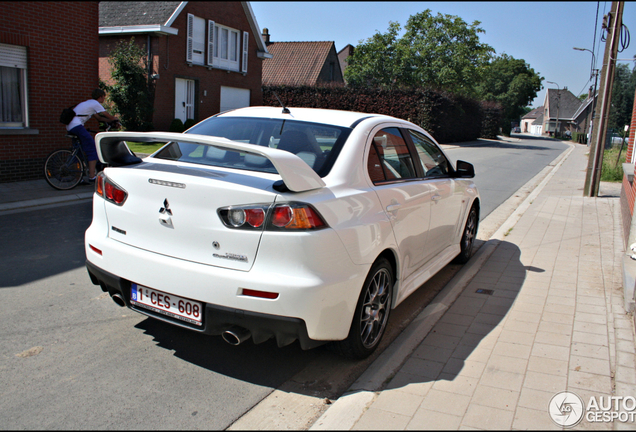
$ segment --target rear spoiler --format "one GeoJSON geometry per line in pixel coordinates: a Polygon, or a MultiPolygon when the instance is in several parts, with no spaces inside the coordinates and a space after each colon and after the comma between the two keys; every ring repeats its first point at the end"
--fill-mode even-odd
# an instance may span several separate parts
{"type": "Polygon", "coordinates": [[[131,165],[142,161],[131,153],[125,141],[144,142],[180,142],[212,146],[217,148],[243,152],[264,157],[270,161],[282,178],[287,188],[294,192],[302,192],[322,188],[325,184],[321,177],[306,163],[296,155],[289,152],[268,147],[241,143],[222,138],[203,135],[166,132],[104,132],[96,135],[96,145],[99,158],[101,162],[116,166],[131,165]]]}

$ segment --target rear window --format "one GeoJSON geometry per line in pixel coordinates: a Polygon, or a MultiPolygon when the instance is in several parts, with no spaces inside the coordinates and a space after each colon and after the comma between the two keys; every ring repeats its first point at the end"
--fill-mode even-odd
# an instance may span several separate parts
{"type": "MultiPolygon", "coordinates": [[[[295,154],[308,164],[316,173],[322,177],[328,174],[351,130],[350,128],[314,123],[289,120],[234,117],[214,117],[201,122],[186,133],[220,137],[243,143],[280,149],[295,154]]],[[[204,145],[175,142],[171,142],[153,157],[158,158],[214,166],[234,168],[264,172],[277,173],[269,160],[261,156],[204,145]]]]}

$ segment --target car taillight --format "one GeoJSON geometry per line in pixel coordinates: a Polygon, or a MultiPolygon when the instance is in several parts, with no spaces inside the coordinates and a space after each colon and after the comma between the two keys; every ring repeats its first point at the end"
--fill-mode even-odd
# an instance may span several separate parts
{"type": "Polygon", "coordinates": [[[317,211],[309,204],[293,202],[291,203],[276,205],[272,207],[265,205],[258,205],[231,207],[222,208],[217,211],[224,225],[230,228],[254,230],[254,229],[279,230],[311,230],[325,228],[327,225],[317,211]]]}
{"type": "Polygon", "coordinates": [[[123,205],[127,198],[128,194],[124,189],[115,183],[106,176],[104,172],[100,172],[98,176],[97,176],[95,189],[97,194],[108,201],[113,203],[119,206],[123,205]]]}

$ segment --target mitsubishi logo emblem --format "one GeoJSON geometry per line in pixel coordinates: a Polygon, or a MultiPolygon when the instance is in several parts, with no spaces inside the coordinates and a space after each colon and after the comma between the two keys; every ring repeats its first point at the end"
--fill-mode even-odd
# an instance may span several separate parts
{"type": "Polygon", "coordinates": [[[169,203],[167,199],[164,199],[163,205],[164,206],[160,208],[159,212],[162,214],[166,214],[172,216],[173,214],[170,208],[169,207],[169,203]]]}

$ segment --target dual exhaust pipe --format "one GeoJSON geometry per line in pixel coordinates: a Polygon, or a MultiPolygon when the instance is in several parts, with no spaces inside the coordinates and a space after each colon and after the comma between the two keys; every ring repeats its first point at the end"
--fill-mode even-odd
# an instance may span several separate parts
{"type": "MultiPolygon", "coordinates": [[[[230,344],[230,345],[237,346],[249,339],[251,335],[250,331],[242,327],[237,326],[233,326],[223,332],[222,335],[223,340],[230,344]]],[[[119,293],[111,294],[112,299],[119,307],[125,307],[126,305],[125,301],[119,293]]]]}

